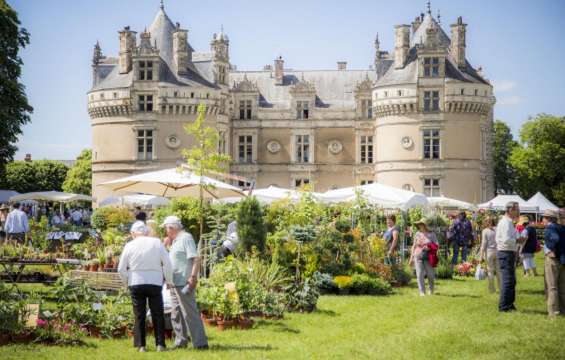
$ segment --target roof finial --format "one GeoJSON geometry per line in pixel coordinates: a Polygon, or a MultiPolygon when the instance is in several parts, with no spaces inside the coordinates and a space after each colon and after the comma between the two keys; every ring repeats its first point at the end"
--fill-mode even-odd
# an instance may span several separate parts
{"type": "Polygon", "coordinates": [[[427,2],[427,10],[428,14],[432,15],[431,14],[431,1],[429,0],[427,2]]]}
{"type": "Polygon", "coordinates": [[[441,24],[441,16],[440,11],[438,8],[437,19],[438,24],[441,24]]]}
{"type": "Polygon", "coordinates": [[[380,46],[379,36],[377,31],[375,42],[375,46],[378,50],[380,46]]]}
{"type": "Polygon", "coordinates": [[[160,9],[163,10],[164,10],[164,1],[162,0],[160,0],[160,9]]]}
{"type": "Polygon", "coordinates": [[[224,28],[222,23],[221,25],[221,33],[225,32],[224,31],[224,28]]]}

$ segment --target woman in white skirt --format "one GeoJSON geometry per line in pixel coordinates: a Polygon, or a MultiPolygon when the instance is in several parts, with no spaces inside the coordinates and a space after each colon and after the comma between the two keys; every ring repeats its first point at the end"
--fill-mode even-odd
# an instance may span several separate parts
{"type": "Polygon", "coordinates": [[[484,220],[484,227],[481,238],[480,257],[481,262],[487,261],[488,285],[489,291],[492,293],[496,292],[494,281],[495,276],[496,276],[498,288],[500,289],[500,273],[498,267],[498,263],[496,255],[497,250],[496,239],[495,223],[493,218],[489,217],[484,220]]]}

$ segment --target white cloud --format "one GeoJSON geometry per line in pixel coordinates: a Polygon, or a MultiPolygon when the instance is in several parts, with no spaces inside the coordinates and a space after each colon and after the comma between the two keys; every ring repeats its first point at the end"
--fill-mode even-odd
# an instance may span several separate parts
{"type": "Polygon", "coordinates": [[[498,93],[503,92],[507,92],[515,88],[517,84],[513,81],[509,80],[494,80],[493,83],[493,87],[495,92],[498,93]]]}
{"type": "Polygon", "coordinates": [[[510,106],[517,105],[521,103],[523,99],[519,96],[516,95],[512,96],[502,97],[497,100],[497,105],[506,106],[510,106]]]}

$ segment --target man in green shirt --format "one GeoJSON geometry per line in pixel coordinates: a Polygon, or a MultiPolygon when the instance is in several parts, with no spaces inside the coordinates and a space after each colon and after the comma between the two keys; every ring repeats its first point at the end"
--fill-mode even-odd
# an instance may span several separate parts
{"type": "Polygon", "coordinates": [[[175,336],[175,341],[174,348],[179,348],[186,347],[189,339],[189,333],[192,340],[193,347],[199,349],[208,349],[208,341],[196,302],[196,295],[195,290],[197,285],[200,263],[200,259],[196,245],[192,236],[187,232],[183,230],[182,224],[179,218],[175,216],[168,216],[164,221],[162,225],[166,230],[167,236],[164,243],[171,243],[169,254],[173,271],[173,287],[170,288],[171,294],[172,310],[171,319],[175,336]],[[187,289],[183,290],[187,285],[187,289]]]}

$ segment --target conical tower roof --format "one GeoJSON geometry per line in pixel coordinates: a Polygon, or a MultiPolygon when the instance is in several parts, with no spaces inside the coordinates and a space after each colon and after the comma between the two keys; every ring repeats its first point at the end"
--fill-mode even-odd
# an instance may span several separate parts
{"type": "Polygon", "coordinates": [[[173,53],[173,37],[172,35],[176,27],[165,12],[162,6],[157,13],[153,21],[148,30],[151,36],[151,41],[157,48],[161,57],[167,64],[172,65],[173,53]]]}

